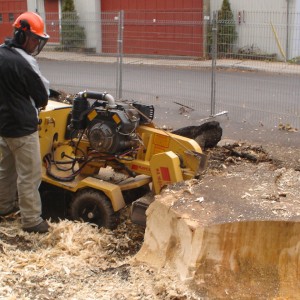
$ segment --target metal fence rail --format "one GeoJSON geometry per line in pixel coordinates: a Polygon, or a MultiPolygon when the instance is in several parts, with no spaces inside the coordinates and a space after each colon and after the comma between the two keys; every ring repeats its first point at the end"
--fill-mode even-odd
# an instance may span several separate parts
{"type": "MultiPolygon", "coordinates": [[[[235,83],[235,87],[231,89],[221,88],[216,84],[216,107],[221,110],[224,109],[230,111],[230,114],[240,121],[249,121],[255,124],[259,123],[275,126],[281,123],[287,123],[299,126],[299,94],[300,90],[298,86],[299,73],[298,56],[294,56],[292,60],[288,60],[292,53],[297,53],[290,50],[296,45],[299,41],[290,39],[298,30],[298,26],[295,20],[300,17],[293,14],[288,17],[284,14],[271,12],[258,12],[256,13],[247,13],[246,18],[244,15],[242,25],[234,23],[234,19],[225,21],[218,19],[218,14],[214,13],[212,25],[215,20],[215,29],[213,25],[211,34],[216,35],[215,39],[216,43],[212,48],[218,51],[211,57],[217,57],[217,63],[224,57],[227,61],[231,58],[235,60],[234,64],[238,66],[245,65],[244,70],[253,71],[261,69],[269,73],[265,74],[252,74],[248,72],[243,74],[240,78],[234,77],[235,83]],[[236,35],[231,42],[227,35],[231,33],[232,25],[235,26],[234,30],[236,35]],[[224,46],[219,42],[228,42],[223,52],[224,46]],[[285,21],[292,20],[290,24],[285,21]]],[[[218,71],[217,82],[226,81],[230,81],[231,74],[222,74],[218,71]]]]}
{"type": "MultiPolygon", "coordinates": [[[[298,53],[300,49],[300,15],[292,13],[288,15],[275,12],[248,12],[239,19],[229,21],[219,20],[217,12],[212,12],[209,19],[204,17],[202,12],[187,11],[179,12],[134,12],[130,11],[68,16],[67,22],[64,17],[51,14],[45,15],[47,31],[52,38],[39,56],[40,63],[42,70],[51,82],[52,87],[74,93],[84,89],[104,90],[113,94],[116,98],[129,99],[171,107],[177,101],[196,110],[204,117],[223,111],[228,111],[231,118],[238,122],[262,123],[267,126],[276,126],[280,123],[287,123],[300,128],[300,96],[299,79],[300,69],[298,53]],[[236,26],[236,39],[228,42],[228,37],[232,25],[236,26]],[[64,28],[67,23],[67,35],[64,35],[64,28]],[[84,64],[88,69],[82,68],[84,64]]],[[[239,12],[232,12],[236,17],[239,12]]]]}

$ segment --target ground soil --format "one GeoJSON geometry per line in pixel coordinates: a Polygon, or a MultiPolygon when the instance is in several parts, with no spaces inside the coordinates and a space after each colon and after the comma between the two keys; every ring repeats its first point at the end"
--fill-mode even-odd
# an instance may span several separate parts
{"type": "MultiPolygon", "coordinates": [[[[188,282],[181,282],[171,269],[165,268],[160,270],[135,262],[134,256],[140,248],[143,242],[144,228],[130,223],[127,208],[122,211],[120,224],[116,230],[112,231],[97,228],[89,224],[73,222],[66,219],[54,222],[50,220],[51,229],[49,234],[42,235],[25,233],[21,230],[18,215],[0,222],[0,299],[152,299],[202,299],[205,295],[188,282]]],[[[223,130],[223,136],[220,145],[206,151],[210,158],[208,168],[201,178],[181,185],[167,187],[165,192],[187,189],[186,199],[179,199],[173,206],[183,212],[188,209],[191,213],[199,204],[207,222],[226,222],[230,220],[244,220],[252,217],[264,219],[297,219],[300,215],[300,169],[299,132],[276,128],[266,129],[262,126],[256,126],[234,124],[226,120],[220,120],[223,130]],[[228,205],[216,213],[211,203],[221,202],[226,196],[228,205]],[[242,180],[242,184],[237,184],[237,179],[242,180]]],[[[174,121],[171,128],[179,128],[179,124],[174,121]]],[[[165,120],[158,120],[162,127],[165,120]]]]}

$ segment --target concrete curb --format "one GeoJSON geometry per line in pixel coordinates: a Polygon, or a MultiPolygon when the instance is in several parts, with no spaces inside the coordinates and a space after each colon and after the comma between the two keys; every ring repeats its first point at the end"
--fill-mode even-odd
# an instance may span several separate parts
{"type": "MultiPolygon", "coordinates": [[[[221,59],[216,62],[217,68],[224,69],[236,69],[246,71],[259,71],[283,74],[288,74],[295,75],[300,74],[300,65],[293,64],[282,62],[271,62],[248,60],[221,59]]],[[[172,67],[195,68],[212,68],[212,60],[196,60],[152,58],[123,57],[123,65],[140,65],[172,67]]],[[[89,62],[100,63],[117,63],[117,57],[107,56],[88,55],[84,53],[64,52],[58,52],[44,51],[39,54],[38,59],[45,59],[59,61],[89,62]]]]}

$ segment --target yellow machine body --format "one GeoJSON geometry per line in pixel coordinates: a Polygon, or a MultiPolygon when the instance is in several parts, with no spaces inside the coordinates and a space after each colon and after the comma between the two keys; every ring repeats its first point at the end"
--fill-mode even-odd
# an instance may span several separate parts
{"type": "MultiPolygon", "coordinates": [[[[51,153],[53,160],[63,161],[68,157],[76,157],[75,144],[79,147],[85,156],[93,155],[88,139],[83,138],[79,140],[77,137],[70,138],[67,127],[71,116],[70,114],[72,109],[71,105],[49,100],[47,107],[39,113],[39,134],[40,140],[41,158],[43,162],[43,181],[55,186],[62,188],[74,193],[83,189],[89,188],[103,192],[110,200],[114,211],[118,211],[126,205],[123,196],[123,192],[146,185],[150,185],[154,194],[158,194],[165,185],[193,178],[201,173],[206,164],[206,158],[197,142],[191,139],[169,133],[163,130],[155,128],[152,124],[139,126],[136,130],[142,143],[134,155],[117,157],[116,160],[106,160],[104,155],[101,159],[101,155],[84,166],[74,180],[66,182],[62,180],[58,180],[47,175],[46,168],[45,157],[51,153]],[[113,169],[120,170],[120,164],[126,167],[131,173],[136,175],[115,183],[109,180],[104,180],[99,177],[99,173],[100,169],[109,166],[113,169]]],[[[59,177],[67,176],[69,171],[66,172],[52,164],[51,172],[59,177]]],[[[80,168],[80,161],[77,167],[80,168]]]]}

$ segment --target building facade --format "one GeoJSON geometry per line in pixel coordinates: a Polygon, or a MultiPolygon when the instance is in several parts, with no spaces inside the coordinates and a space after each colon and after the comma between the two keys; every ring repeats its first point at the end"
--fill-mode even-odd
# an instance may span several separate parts
{"type": "MultiPolygon", "coordinates": [[[[124,40],[129,42],[123,44],[123,53],[134,54],[140,53],[142,50],[144,54],[167,55],[193,55],[201,56],[203,52],[202,46],[203,32],[203,27],[200,23],[203,17],[203,0],[155,0],[151,1],[147,0],[120,0],[116,1],[106,0],[74,0],[75,7],[79,17],[80,25],[85,28],[86,36],[86,48],[95,49],[100,54],[109,42],[110,30],[103,30],[101,17],[110,19],[110,14],[113,14],[111,24],[106,21],[106,29],[110,26],[115,27],[115,24],[119,17],[117,12],[124,11],[126,15],[124,26],[124,40]],[[192,50],[189,49],[191,42],[194,46],[192,50]],[[199,26],[191,26],[197,22],[199,26]],[[184,35],[188,40],[184,43],[184,35]]],[[[59,22],[62,8],[62,0],[11,0],[8,5],[6,1],[0,0],[0,37],[2,39],[11,33],[11,25],[13,21],[19,13],[26,10],[38,12],[46,21],[46,29],[50,37],[49,43],[60,43],[60,26],[59,22]]]]}
{"type": "MultiPolygon", "coordinates": [[[[300,0],[267,0],[261,1],[257,0],[253,1],[245,0],[229,0],[232,10],[234,14],[237,26],[237,32],[239,37],[238,42],[238,46],[241,47],[254,46],[262,50],[276,53],[280,57],[287,60],[296,57],[300,55],[300,0]],[[269,39],[265,39],[267,35],[269,39]]],[[[221,8],[223,0],[210,0],[210,10],[211,14],[215,11],[221,8]]]]}
{"type": "MultiPolygon", "coordinates": [[[[221,8],[223,0],[84,0],[74,0],[75,7],[79,17],[80,25],[85,28],[86,36],[86,48],[93,49],[98,53],[108,52],[110,46],[111,32],[115,33],[120,11],[125,11],[124,26],[124,39],[123,52],[129,54],[181,55],[202,57],[205,50],[205,25],[213,16],[213,12],[221,8]]],[[[286,59],[300,56],[300,17],[300,0],[266,0],[262,1],[236,0],[229,0],[234,15],[238,37],[236,48],[255,47],[269,53],[274,53],[286,59]]],[[[62,0],[0,0],[0,40],[11,34],[12,29],[11,24],[18,14],[26,10],[38,12],[46,21],[46,29],[51,38],[49,43],[60,44],[61,33],[60,21],[61,17],[62,0]]]]}

